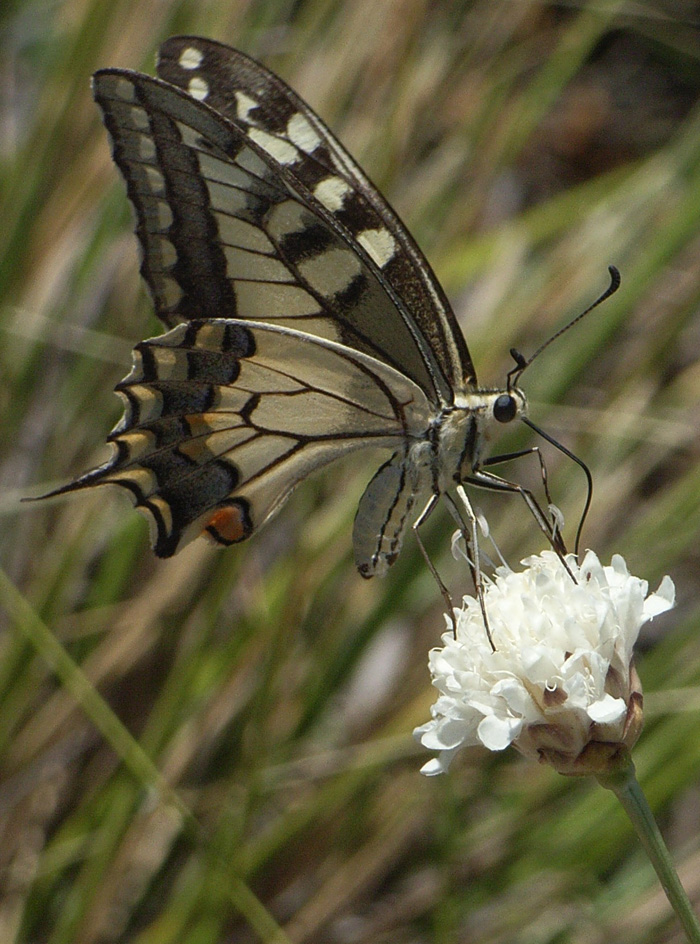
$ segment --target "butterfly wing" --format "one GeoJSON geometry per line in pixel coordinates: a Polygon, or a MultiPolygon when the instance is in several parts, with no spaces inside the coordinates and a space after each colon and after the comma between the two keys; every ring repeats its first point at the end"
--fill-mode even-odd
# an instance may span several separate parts
{"type": "Polygon", "coordinates": [[[373,256],[387,288],[393,291],[411,315],[416,331],[422,335],[439,364],[444,378],[456,389],[477,382],[474,368],[461,332],[443,290],[413,238],[374,185],[314,111],[274,73],[241,52],[213,41],[189,35],[169,38],[160,48],[157,72],[162,79],[185,90],[245,130],[250,138],[259,142],[275,160],[280,154],[279,171],[355,242],[373,256]]]}
{"type": "Polygon", "coordinates": [[[149,521],[155,553],[168,557],[204,531],[221,544],[233,544],[248,538],[276,511],[301,479],[344,454],[371,445],[407,450],[411,442],[423,434],[433,412],[428,399],[414,383],[390,367],[366,355],[292,329],[244,321],[215,319],[181,324],[159,337],[141,343],[135,348],[133,372],[116,387],[125,402],[125,415],[109,437],[115,452],[109,461],[59,491],[63,492],[103,484],[121,484],[149,521]]]}
{"type": "MultiPolygon", "coordinates": [[[[417,268],[399,239],[414,244],[392,213],[395,234],[356,187],[367,187],[379,203],[382,198],[361,178],[348,182],[316,159],[315,152],[332,153],[323,147],[308,155],[299,145],[316,131],[299,111],[290,123],[297,144],[261,127],[222,116],[218,110],[173,87],[138,73],[107,70],[95,75],[95,96],[113,141],[114,157],[123,174],[137,214],[137,232],[143,248],[142,272],[152,292],[157,313],[169,325],[188,318],[241,317],[257,320],[284,319],[303,330],[350,345],[398,368],[420,384],[437,404],[453,402],[453,389],[463,385],[462,338],[453,316],[434,293],[431,309],[425,283],[437,285],[426,263],[417,268]],[[341,189],[346,193],[337,213],[328,209],[339,202],[341,189]],[[346,218],[354,204],[352,229],[346,218]],[[359,229],[363,207],[365,228],[359,229]]],[[[254,78],[243,72],[240,81],[250,92],[241,113],[252,112],[254,78]]],[[[275,78],[250,60],[245,60],[271,82],[275,78]]]]}
{"type": "Polygon", "coordinates": [[[314,113],[275,76],[247,57],[210,41],[182,38],[167,42],[161,51],[160,80],[125,70],[103,70],[94,76],[94,91],[136,214],[144,274],[160,318],[174,330],[136,347],[134,372],[117,387],[126,404],[125,417],[110,436],[115,452],[110,460],[60,491],[114,482],[126,488],[150,521],[155,552],[167,557],[204,530],[224,545],[246,539],[274,513],[302,477],[349,451],[369,445],[393,448],[393,458],[375,475],[359,507],[354,536],[357,565],[364,575],[382,572],[394,561],[415,495],[427,487],[411,447],[426,440],[436,415],[474,382],[473,367],[457,324],[431,269],[391,209],[314,113]]]}

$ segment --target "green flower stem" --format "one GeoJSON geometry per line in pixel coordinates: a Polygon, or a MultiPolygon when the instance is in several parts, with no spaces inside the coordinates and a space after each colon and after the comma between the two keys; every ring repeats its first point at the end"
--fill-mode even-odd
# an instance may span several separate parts
{"type": "Polygon", "coordinates": [[[614,793],[629,817],[646,852],[655,870],[668,899],[682,925],[691,944],[700,944],[700,924],[677,874],[669,853],[645,797],[637,780],[634,765],[628,752],[620,757],[617,768],[596,775],[600,784],[614,793]]]}

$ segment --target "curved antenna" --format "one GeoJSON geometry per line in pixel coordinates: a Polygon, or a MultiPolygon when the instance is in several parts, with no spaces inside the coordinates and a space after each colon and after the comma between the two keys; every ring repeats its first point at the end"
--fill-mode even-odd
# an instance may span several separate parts
{"type": "Polygon", "coordinates": [[[510,352],[517,365],[507,373],[507,386],[509,391],[513,388],[524,371],[547,347],[618,290],[621,282],[621,277],[618,269],[611,264],[608,268],[611,281],[607,289],[589,306],[554,334],[538,348],[528,360],[517,349],[512,348],[510,352]]]}
{"type": "Polygon", "coordinates": [[[588,492],[587,497],[577,530],[574,549],[574,553],[578,558],[580,541],[583,527],[592,502],[593,482],[592,475],[586,464],[572,452],[548,434],[525,416],[521,416],[520,419],[548,442],[576,463],[583,471],[586,477],[588,486],[588,492]]]}

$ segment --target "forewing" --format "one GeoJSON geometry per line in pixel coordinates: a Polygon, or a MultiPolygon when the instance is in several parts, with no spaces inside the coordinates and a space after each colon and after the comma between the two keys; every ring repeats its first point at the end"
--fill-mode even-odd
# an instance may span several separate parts
{"type": "Polygon", "coordinates": [[[398,217],[357,164],[312,109],[275,74],[237,50],[201,37],[172,37],[161,46],[157,71],[161,78],[186,90],[247,131],[276,160],[281,152],[280,173],[322,208],[323,212],[372,255],[389,287],[394,291],[413,320],[416,329],[435,356],[444,379],[453,389],[476,383],[475,373],[464,339],[445,294],[422,253],[398,217]]]}
{"type": "Polygon", "coordinates": [[[410,317],[400,309],[368,254],[321,214],[280,174],[283,142],[276,142],[277,160],[246,131],[176,87],[134,72],[107,70],[95,74],[94,92],[113,142],[114,159],[127,181],[128,193],[137,213],[137,233],[143,249],[142,272],[150,288],[158,315],[170,326],[183,319],[229,317],[284,323],[371,354],[407,374],[438,404],[451,397],[429,348],[410,317]]]}
{"type": "Polygon", "coordinates": [[[221,544],[234,544],[247,538],[277,510],[298,482],[313,471],[351,451],[367,446],[405,446],[423,433],[430,420],[431,407],[422,391],[407,378],[375,359],[297,331],[258,323],[217,319],[183,324],[135,347],[133,372],[116,387],[125,401],[125,415],[109,437],[115,452],[108,463],[87,473],[60,492],[104,484],[118,484],[128,490],[135,504],[148,517],[155,553],[166,558],[204,531],[221,544]]]}

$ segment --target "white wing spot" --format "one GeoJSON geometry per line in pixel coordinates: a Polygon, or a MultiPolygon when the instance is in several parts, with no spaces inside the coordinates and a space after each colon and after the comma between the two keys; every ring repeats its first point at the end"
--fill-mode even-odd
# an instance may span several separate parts
{"type": "Polygon", "coordinates": [[[152,139],[144,135],[140,135],[138,141],[138,153],[141,160],[146,163],[155,163],[157,158],[155,144],[152,139]]]}
{"type": "Polygon", "coordinates": [[[165,196],[165,180],[159,169],[150,165],[144,165],[144,177],[143,179],[151,193],[158,196],[165,196]]]}
{"type": "Polygon", "coordinates": [[[149,241],[149,248],[153,259],[154,265],[152,268],[165,272],[177,263],[177,253],[172,243],[167,239],[160,238],[155,234],[149,241]]]}
{"type": "Polygon", "coordinates": [[[183,297],[183,292],[178,283],[172,278],[168,276],[158,280],[157,288],[163,303],[169,308],[173,308],[180,302],[183,297]]]}
{"type": "Polygon", "coordinates": [[[129,107],[124,116],[128,115],[128,123],[125,119],[125,123],[127,123],[136,130],[148,133],[150,132],[150,124],[148,116],[146,112],[143,108],[134,106],[135,107],[129,107]]]}
{"type": "Polygon", "coordinates": [[[156,445],[155,435],[151,431],[145,430],[126,433],[120,437],[121,442],[127,446],[130,462],[137,460],[144,455],[152,451],[156,445]]]}
{"type": "Polygon", "coordinates": [[[392,234],[385,228],[366,230],[360,233],[357,237],[357,241],[365,250],[373,261],[381,268],[387,264],[393,257],[397,249],[396,242],[392,234]]]}
{"type": "Polygon", "coordinates": [[[304,152],[310,154],[318,147],[321,142],[321,138],[311,124],[301,113],[297,112],[289,120],[287,126],[287,134],[291,142],[304,152]]]}
{"type": "Polygon", "coordinates": [[[183,297],[183,293],[176,281],[172,278],[154,273],[153,277],[155,292],[159,305],[169,309],[173,309],[179,304],[183,297]]]}
{"type": "Polygon", "coordinates": [[[278,240],[290,234],[302,232],[311,224],[313,220],[310,213],[300,204],[295,200],[287,200],[271,209],[268,219],[268,232],[272,238],[278,240]]]}
{"type": "Polygon", "coordinates": [[[202,146],[202,138],[201,133],[197,131],[193,128],[181,122],[176,122],[177,127],[181,138],[182,144],[196,151],[200,151],[202,146]]]}
{"type": "Polygon", "coordinates": [[[280,164],[285,165],[295,163],[299,157],[299,153],[296,147],[292,144],[282,139],[257,128],[250,128],[248,132],[250,138],[268,154],[280,164]]]}
{"type": "Polygon", "coordinates": [[[187,47],[182,50],[179,59],[179,65],[186,70],[193,70],[199,68],[204,57],[201,51],[193,47],[187,47]]]}
{"type": "MultiPolygon", "coordinates": [[[[152,493],[157,490],[157,481],[151,471],[139,466],[130,469],[125,469],[120,471],[114,477],[110,477],[110,482],[117,482],[119,483],[130,482],[145,495],[149,495],[149,503],[153,504],[162,500],[157,499],[152,493]]],[[[147,506],[140,506],[139,511],[146,516],[150,523],[154,521],[152,514],[147,506]]],[[[153,537],[157,533],[155,523],[152,524],[153,537]]],[[[158,414],[155,414],[153,418],[157,418],[158,414]]]]}
{"type": "Polygon", "coordinates": [[[155,350],[155,371],[158,379],[168,379],[176,376],[178,371],[182,371],[182,364],[174,349],[169,347],[163,346],[155,350]]]}
{"type": "Polygon", "coordinates": [[[301,275],[313,289],[323,295],[330,296],[347,289],[361,270],[361,262],[357,255],[347,248],[334,248],[300,263],[298,267],[301,275]]]}
{"type": "Polygon", "coordinates": [[[253,109],[258,107],[258,103],[256,100],[245,93],[240,91],[236,91],[235,95],[237,110],[237,117],[242,121],[248,123],[252,122],[249,116],[249,112],[253,109]]]}
{"type": "Polygon", "coordinates": [[[333,176],[326,178],[318,183],[313,192],[315,197],[325,208],[331,212],[336,212],[342,208],[345,199],[348,194],[352,192],[352,188],[346,181],[339,177],[333,176]]]}
{"type": "Polygon", "coordinates": [[[97,88],[109,89],[112,97],[124,102],[134,103],[136,99],[136,91],[133,82],[128,78],[121,76],[105,76],[103,80],[102,77],[93,80],[97,88]]]}
{"type": "Polygon", "coordinates": [[[195,76],[188,82],[188,91],[191,96],[197,100],[204,101],[209,94],[209,84],[201,76],[195,76]]]}
{"type": "Polygon", "coordinates": [[[154,232],[163,232],[173,223],[174,219],[172,211],[168,203],[162,200],[154,200],[153,205],[153,212],[157,222],[157,230],[154,232]]]}

